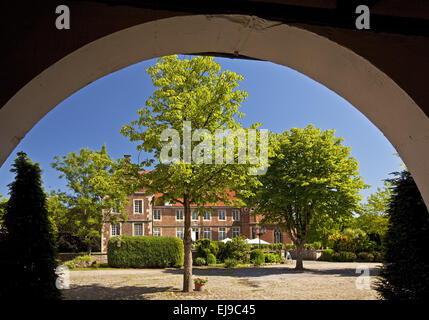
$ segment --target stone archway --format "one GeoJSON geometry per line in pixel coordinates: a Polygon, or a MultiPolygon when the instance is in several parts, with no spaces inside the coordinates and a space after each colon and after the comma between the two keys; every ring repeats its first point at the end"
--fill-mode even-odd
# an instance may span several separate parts
{"type": "Polygon", "coordinates": [[[30,129],[45,115],[63,100],[81,88],[105,75],[146,59],[177,53],[189,54],[204,53],[231,54],[269,61],[292,68],[323,84],[350,102],[379,128],[396,149],[413,175],[426,203],[429,204],[429,161],[425,161],[429,156],[429,119],[419,106],[389,77],[365,59],[352,51],[326,38],[306,30],[277,22],[265,20],[254,16],[238,15],[189,15],[158,20],[138,25],[116,32],[87,44],[63,58],[46,69],[23,87],[0,110],[0,132],[1,164],[30,129]]]}

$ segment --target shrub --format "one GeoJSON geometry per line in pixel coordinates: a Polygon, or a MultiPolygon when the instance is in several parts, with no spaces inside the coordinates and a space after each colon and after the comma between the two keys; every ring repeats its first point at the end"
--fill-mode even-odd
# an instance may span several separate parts
{"type": "Polygon", "coordinates": [[[333,261],[333,257],[334,251],[333,249],[325,249],[322,253],[319,259],[319,260],[324,261],[333,261]]]}
{"type": "Polygon", "coordinates": [[[243,263],[244,263],[248,262],[248,258],[250,250],[250,246],[245,242],[245,238],[243,237],[235,237],[230,241],[226,243],[225,254],[225,258],[234,259],[235,259],[243,263]]]}
{"type": "Polygon", "coordinates": [[[357,256],[359,261],[370,262],[374,261],[374,257],[373,254],[366,252],[359,252],[357,256]]]}
{"type": "Polygon", "coordinates": [[[207,263],[208,265],[212,265],[216,264],[216,259],[215,255],[210,253],[209,255],[208,253],[207,259],[207,263]]]}
{"type": "Polygon", "coordinates": [[[236,267],[239,263],[240,262],[236,259],[231,258],[227,258],[226,260],[225,258],[225,267],[228,268],[232,268],[236,267]]]}
{"type": "Polygon", "coordinates": [[[377,245],[374,241],[370,241],[370,238],[366,235],[360,235],[352,239],[353,244],[354,252],[358,253],[361,252],[373,252],[374,250],[377,245]]]}
{"type": "Polygon", "coordinates": [[[265,256],[262,250],[260,249],[256,249],[252,251],[251,251],[250,255],[250,259],[253,264],[256,265],[263,265],[261,264],[265,263],[265,256]]]}
{"type": "Polygon", "coordinates": [[[322,243],[319,241],[315,241],[317,242],[313,242],[312,245],[313,250],[320,250],[322,247],[322,243]]]}
{"type": "Polygon", "coordinates": [[[77,267],[76,266],[75,261],[72,260],[68,261],[67,261],[61,264],[63,265],[69,268],[69,269],[73,269],[77,267]]]}
{"type": "Polygon", "coordinates": [[[202,257],[197,257],[194,262],[195,265],[200,266],[206,265],[206,260],[202,257]]]}
{"type": "Polygon", "coordinates": [[[165,267],[179,267],[183,265],[184,261],[184,251],[183,242],[180,238],[172,237],[144,236],[117,236],[110,239],[108,245],[108,262],[110,267],[131,267],[136,268],[165,267]]]}
{"type": "Polygon", "coordinates": [[[341,262],[352,262],[356,260],[357,258],[356,254],[353,252],[342,251],[337,253],[336,253],[333,255],[334,261],[341,262]]]}
{"type": "Polygon", "coordinates": [[[382,253],[377,251],[375,251],[373,252],[374,258],[374,262],[383,262],[384,258],[382,253]]]}
{"type": "Polygon", "coordinates": [[[342,235],[338,232],[335,232],[335,233],[329,236],[328,239],[330,246],[331,247],[337,252],[344,251],[349,252],[354,251],[354,249],[353,242],[351,237],[347,235],[342,235]]]}
{"type": "Polygon", "coordinates": [[[79,268],[86,268],[91,266],[93,262],[91,256],[87,255],[83,255],[75,258],[71,260],[67,261],[61,264],[66,266],[70,269],[79,268]]]}
{"type": "Polygon", "coordinates": [[[278,263],[282,261],[280,254],[270,253],[266,253],[265,256],[265,262],[268,263],[278,263]]]}

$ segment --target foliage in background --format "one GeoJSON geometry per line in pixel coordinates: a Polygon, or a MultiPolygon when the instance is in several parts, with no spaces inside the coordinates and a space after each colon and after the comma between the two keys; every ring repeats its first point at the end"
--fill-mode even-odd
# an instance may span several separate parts
{"type": "Polygon", "coordinates": [[[46,207],[46,198],[41,185],[41,171],[37,163],[32,163],[25,153],[19,152],[11,170],[15,174],[15,180],[9,185],[10,191],[10,198],[7,203],[4,218],[4,226],[6,230],[6,236],[0,245],[0,256],[2,260],[2,270],[0,274],[0,297],[14,298],[20,301],[27,301],[51,299],[59,299],[61,295],[55,284],[57,277],[55,273],[56,264],[55,257],[55,246],[51,223],[48,218],[48,213],[46,207]]]}
{"type": "MultiPolygon", "coordinates": [[[[222,72],[219,64],[215,62],[213,57],[198,57],[180,60],[177,55],[160,58],[155,65],[148,68],[147,72],[151,77],[155,90],[146,102],[146,106],[138,111],[138,119],[122,127],[121,133],[133,142],[139,142],[137,149],[152,154],[152,159],[140,163],[141,169],[154,167],[152,171],[136,175],[135,179],[151,194],[163,194],[159,201],[182,204],[184,208],[184,236],[185,258],[183,290],[189,293],[192,289],[192,270],[191,204],[199,206],[203,211],[206,204],[222,202],[236,206],[245,205],[240,199],[233,200],[229,191],[247,195],[250,187],[257,184],[257,179],[249,174],[250,164],[219,164],[205,164],[194,160],[191,164],[189,159],[185,159],[185,148],[188,148],[184,142],[184,121],[190,121],[192,128],[206,130],[204,135],[189,143],[194,155],[200,156],[203,148],[208,143],[208,154],[214,162],[215,150],[211,144],[215,137],[215,130],[235,130],[243,127],[237,120],[245,115],[237,110],[247,96],[246,91],[238,90],[239,82],[243,80],[242,76],[228,70],[222,72]],[[161,163],[161,153],[164,147],[171,147],[171,157],[174,163],[161,163]],[[180,135],[180,141],[174,141],[172,136],[161,137],[164,129],[175,129],[180,135]],[[179,150],[172,145],[172,141],[180,145],[179,150]],[[174,151],[179,151],[177,156],[173,157],[174,151]]],[[[238,154],[237,147],[233,155],[235,161],[238,154]]],[[[250,128],[256,128],[259,124],[254,124],[250,128]]],[[[239,146],[237,141],[234,145],[239,146]]]]}
{"type": "Polygon", "coordinates": [[[333,216],[328,213],[321,213],[314,216],[314,217],[310,223],[307,241],[311,243],[314,242],[321,242],[323,248],[328,246],[328,237],[333,233],[342,231],[347,225],[348,227],[353,218],[354,217],[348,216],[333,216]]]}
{"type": "Polygon", "coordinates": [[[385,244],[386,248],[384,262],[379,275],[380,279],[376,289],[385,299],[394,300],[424,299],[429,291],[429,257],[427,249],[427,245],[429,242],[429,213],[418,189],[411,175],[408,171],[404,171],[396,173],[396,177],[390,180],[392,187],[392,192],[387,211],[389,219],[388,230],[385,239],[385,244]]]}
{"type": "Polygon", "coordinates": [[[312,219],[318,215],[327,215],[335,219],[342,217],[351,217],[353,211],[357,210],[361,197],[359,193],[365,185],[358,171],[358,162],[350,154],[350,148],[342,145],[343,139],[334,136],[334,130],[322,130],[310,125],[303,129],[294,128],[279,135],[273,135],[272,140],[276,155],[270,158],[268,170],[266,174],[259,177],[262,186],[255,190],[256,196],[249,199],[249,204],[256,208],[255,213],[264,215],[262,223],[274,223],[287,231],[297,250],[297,258],[296,269],[303,269],[302,249],[307,241],[312,219]]]}
{"type": "Polygon", "coordinates": [[[358,217],[352,220],[351,226],[365,231],[371,240],[375,241],[379,244],[381,244],[388,228],[388,219],[387,210],[389,201],[391,197],[391,190],[389,182],[385,181],[384,188],[377,188],[377,192],[369,196],[366,202],[362,205],[358,217]]]}
{"type": "Polygon", "coordinates": [[[110,267],[131,268],[154,268],[177,267],[183,266],[184,254],[183,243],[181,239],[174,237],[142,236],[116,236],[109,239],[108,246],[108,263],[110,267]]]}
{"type": "Polygon", "coordinates": [[[2,197],[4,196],[0,195],[0,231],[1,233],[4,221],[4,215],[6,206],[8,199],[2,197]]]}
{"type": "Polygon", "coordinates": [[[250,256],[250,262],[253,264],[258,266],[264,264],[265,262],[265,257],[264,252],[260,249],[255,249],[251,251],[250,256]]]}
{"type": "Polygon", "coordinates": [[[91,243],[100,236],[103,221],[108,217],[114,223],[119,219],[126,220],[127,216],[123,206],[129,202],[128,196],[135,191],[135,185],[131,178],[131,164],[125,159],[113,160],[108,156],[105,145],[98,152],[84,148],[77,154],[73,152],[61,157],[56,156],[52,167],[61,173],[59,178],[64,178],[67,182],[68,192],[53,192],[48,202],[51,219],[63,234],[69,234],[83,239],[87,245],[87,250],[91,252],[91,243]],[[121,213],[111,214],[112,208],[121,213]]]}

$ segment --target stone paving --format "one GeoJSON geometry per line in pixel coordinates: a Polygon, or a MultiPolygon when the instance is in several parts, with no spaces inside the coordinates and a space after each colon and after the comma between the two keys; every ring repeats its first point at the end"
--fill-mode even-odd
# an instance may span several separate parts
{"type": "Polygon", "coordinates": [[[183,269],[130,269],[83,271],[70,271],[71,288],[62,292],[66,299],[88,299],[92,300],[105,299],[113,300],[120,299],[152,299],[169,300],[192,299],[211,299],[218,300],[227,299],[234,300],[271,299],[275,300],[292,299],[335,299],[345,299],[372,300],[378,298],[377,292],[372,288],[379,263],[342,263],[311,261],[304,261],[305,272],[295,272],[294,263],[287,265],[283,264],[254,267],[227,269],[219,267],[194,267],[193,271],[194,277],[201,277],[209,279],[204,292],[197,292],[185,293],[181,292],[183,277],[183,269]],[[370,273],[371,288],[362,290],[355,285],[360,273],[356,273],[356,268],[360,266],[367,266],[370,273]]]}

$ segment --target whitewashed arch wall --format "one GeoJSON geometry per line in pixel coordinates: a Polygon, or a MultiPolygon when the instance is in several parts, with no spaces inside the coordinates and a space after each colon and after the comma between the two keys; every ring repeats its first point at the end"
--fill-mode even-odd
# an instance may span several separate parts
{"type": "Polygon", "coordinates": [[[84,46],[65,57],[45,70],[14,95],[0,111],[0,166],[29,130],[45,115],[62,101],[86,85],[108,74],[135,63],[152,58],[177,53],[187,54],[209,52],[236,54],[269,61],[290,67],[323,84],[347,100],[359,110],[379,128],[396,149],[413,175],[427,205],[429,201],[429,119],[408,95],[390,78],[367,61],[350,50],[332,41],[308,31],[273,21],[264,20],[253,16],[233,15],[197,15],[163,19],[134,26],[106,36],[84,46]]]}

